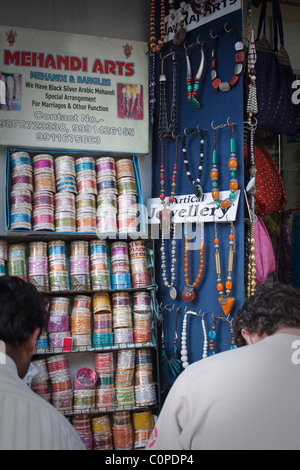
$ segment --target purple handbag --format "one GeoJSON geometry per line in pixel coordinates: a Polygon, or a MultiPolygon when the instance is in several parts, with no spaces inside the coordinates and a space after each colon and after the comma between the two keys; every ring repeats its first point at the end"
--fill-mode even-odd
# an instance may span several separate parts
{"type": "Polygon", "coordinates": [[[258,127],[266,131],[276,134],[297,135],[300,129],[300,105],[292,103],[292,95],[293,93],[292,84],[295,79],[288,54],[284,46],[282,19],[279,2],[278,0],[272,0],[273,10],[273,23],[274,49],[270,44],[266,36],[265,24],[267,0],[264,0],[261,7],[257,36],[255,43],[257,57],[256,62],[256,81],[258,112],[256,116],[258,123],[258,127]],[[278,32],[280,39],[280,48],[278,51],[278,32]],[[260,36],[263,28],[263,33],[260,38],[260,36]]]}

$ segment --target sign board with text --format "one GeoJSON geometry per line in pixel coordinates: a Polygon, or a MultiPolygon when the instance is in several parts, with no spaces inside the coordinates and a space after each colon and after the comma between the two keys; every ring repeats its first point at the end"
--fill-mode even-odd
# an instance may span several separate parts
{"type": "MultiPolygon", "coordinates": [[[[235,221],[236,219],[240,196],[240,190],[237,190],[233,204],[225,209],[217,206],[210,193],[204,193],[201,201],[200,202],[194,194],[183,195],[175,197],[175,202],[170,206],[172,213],[172,222],[175,224],[198,223],[205,222],[224,222],[235,221]]],[[[162,209],[162,206],[160,198],[154,198],[147,201],[148,222],[151,224],[160,224],[160,213],[162,209]]],[[[229,197],[230,191],[220,191],[220,199],[224,199],[229,197]]]]}
{"type": "Polygon", "coordinates": [[[26,29],[8,26],[0,26],[0,43],[2,54],[0,61],[0,145],[107,152],[147,154],[149,150],[148,70],[147,43],[141,42],[65,33],[26,29]]]}

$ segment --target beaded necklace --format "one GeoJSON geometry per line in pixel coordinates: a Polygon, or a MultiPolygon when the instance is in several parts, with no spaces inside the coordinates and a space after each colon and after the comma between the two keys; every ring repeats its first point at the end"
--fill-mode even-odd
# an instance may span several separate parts
{"type": "Polygon", "coordinates": [[[232,321],[228,320],[228,319],[221,316],[218,316],[214,318],[211,329],[208,334],[209,340],[209,356],[212,356],[216,354],[215,349],[215,339],[217,338],[216,329],[216,321],[219,320],[229,323],[231,339],[230,347],[230,351],[237,348],[235,340],[234,332],[233,328],[232,321]]]}
{"type": "Polygon", "coordinates": [[[177,126],[177,109],[176,105],[177,85],[177,62],[175,53],[171,52],[162,59],[160,82],[160,98],[159,121],[159,127],[158,131],[161,142],[161,157],[160,180],[161,189],[160,198],[163,208],[161,212],[161,232],[162,236],[161,247],[162,269],[162,274],[164,285],[169,288],[169,292],[172,299],[175,300],[177,296],[177,292],[174,286],[175,279],[176,249],[176,227],[173,223],[173,232],[171,244],[171,253],[172,257],[171,264],[171,279],[168,283],[166,268],[166,261],[165,238],[169,237],[171,229],[171,220],[172,212],[169,207],[175,200],[175,193],[178,164],[178,137],[176,136],[177,126]],[[164,144],[166,139],[175,139],[176,143],[176,148],[175,161],[173,169],[170,197],[166,203],[165,186],[164,144]],[[168,126],[166,91],[166,77],[163,70],[164,61],[168,56],[172,56],[173,83],[172,100],[170,124],[168,126]]]}
{"type": "Polygon", "coordinates": [[[160,38],[157,42],[155,29],[155,6],[156,0],[152,0],[151,2],[150,25],[150,46],[151,50],[153,53],[158,52],[160,52],[164,44],[164,41],[166,37],[165,14],[165,4],[164,0],[161,0],[161,7],[160,30],[160,38]]]}
{"type": "Polygon", "coordinates": [[[204,224],[205,223],[201,222],[201,229],[200,250],[200,255],[199,268],[197,276],[193,284],[190,284],[189,271],[189,240],[187,236],[185,236],[184,262],[184,269],[185,287],[182,293],[182,299],[187,302],[193,301],[195,298],[195,289],[199,284],[203,276],[205,264],[204,257],[204,224]]]}
{"type": "Polygon", "coordinates": [[[165,347],[164,334],[164,310],[170,310],[166,307],[162,309],[162,331],[161,335],[162,347],[162,353],[161,362],[163,373],[166,374],[168,369],[172,373],[175,378],[180,373],[181,369],[181,361],[178,356],[179,354],[178,347],[177,342],[178,344],[177,324],[178,312],[179,309],[173,310],[173,309],[169,311],[174,311],[175,315],[175,334],[173,344],[173,354],[171,358],[168,358],[165,347]]]}
{"type": "Polygon", "coordinates": [[[250,220],[250,227],[247,241],[249,253],[248,254],[247,285],[247,298],[254,294],[256,285],[256,273],[255,240],[254,236],[255,214],[255,201],[254,197],[256,192],[255,179],[256,170],[254,156],[254,135],[257,125],[256,118],[253,124],[251,121],[251,117],[249,114],[249,121],[245,122],[245,134],[248,129],[247,138],[248,136],[247,148],[248,146],[249,167],[250,179],[247,185],[246,190],[248,197],[250,200],[249,214],[250,220]]]}
{"type": "Polygon", "coordinates": [[[231,227],[229,237],[229,243],[228,266],[227,278],[226,280],[225,287],[226,289],[224,294],[224,288],[221,277],[221,266],[219,248],[220,247],[219,242],[217,227],[217,223],[214,224],[215,230],[215,236],[214,240],[215,246],[216,274],[217,272],[217,290],[219,295],[218,300],[225,315],[228,316],[233,306],[235,299],[234,297],[229,297],[232,287],[233,256],[235,252],[235,234],[234,225],[231,221],[231,227]]]}
{"type": "Polygon", "coordinates": [[[156,83],[155,78],[156,58],[154,53],[150,53],[149,56],[148,63],[149,61],[149,116],[150,124],[153,125],[154,121],[155,106],[156,100],[155,91],[156,83]]]}
{"type": "Polygon", "coordinates": [[[203,333],[203,347],[202,358],[204,359],[208,357],[207,349],[208,345],[208,338],[205,323],[205,317],[204,319],[205,312],[202,316],[201,314],[201,321],[203,333]]]}
{"type": "Polygon", "coordinates": [[[159,79],[160,94],[159,117],[158,133],[161,140],[168,138],[175,138],[177,129],[177,108],[176,104],[177,88],[177,65],[176,54],[173,52],[171,52],[161,59],[161,73],[159,79]],[[164,70],[164,60],[172,55],[172,80],[173,84],[172,89],[172,99],[171,110],[170,123],[168,124],[167,98],[166,95],[167,79],[164,70]]]}
{"type": "Polygon", "coordinates": [[[234,124],[229,123],[216,127],[213,127],[213,147],[212,164],[212,168],[210,173],[210,177],[212,182],[212,196],[217,206],[225,209],[229,207],[233,204],[236,194],[238,187],[238,183],[236,179],[237,161],[236,156],[234,132],[234,124]],[[221,127],[231,126],[230,151],[230,157],[228,162],[228,166],[230,171],[231,176],[230,185],[229,185],[231,192],[228,198],[220,200],[220,193],[218,187],[218,180],[219,176],[218,165],[218,157],[216,147],[216,129],[221,127]]]}
{"type": "Polygon", "coordinates": [[[177,292],[174,286],[176,278],[175,272],[176,258],[176,225],[173,223],[173,231],[171,245],[171,282],[168,281],[166,267],[166,261],[165,238],[168,238],[171,230],[171,222],[172,212],[169,207],[175,200],[175,193],[177,173],[178,155],[178,138],[176,138],[176,148],[175,163],[173,169],[171,189],[171,195],[166,203],[165,188],[165,177],[164,154],[164,149],[162,144],[161,151],[161,172],[160,176],[161,180],[161,191],[160,198],[163,208],[161,212],[161,246],[162,274],[162,278],[165,286],[169,288],[169,292],[172,299],[175,300],[177,296],[177,292]]]}
{"type": "Polygon", "coordinates": [[[189,365],[188,359],[187,340],[187,318],[188,312],[185,312],[182,329],[181,344],[181,358],[182,366],[185,370],[189,365]]]}
{"type": "Polygon", "coordinates": [[[215,37],[212,51],[211,74],[212,85],[214,89],[224,92],[228,92],[232,87],[236,85],[243,70],[243,63],[245,59],[245,54],[243,50],[244,47],[237,29],[233,27],[228,28],[227,30],[226,25],[215,37]],[[236,39],[235,46],[235,64],[234,73],[229,82],[221,80],[218,76],[217,69],[216,70],[217,61],[216,63],[217,47],[220,39],[224,33],[231,33],[232,31],[235,35],[236,39]]]}
{"type": "Polygon", "coordinates": [[[193,185],[195,194],[198,199],[202,199],[203,194],[203,190],[200,184],[203,170],[204,154],[205,133],[206,132],[202,129],[197,128],[197,129],[192,128],[187,131],[184,131],[184,135],[182,139],[182,150],[184,158],[184,162],[187,176],[190,181],[193,185]],[[200,153],[198,170],[198,174],[196,179],[193,178],[191,174],[187,149],[186,142],[186,138],[196,133],[200,133],[201,137],[200,144],[200,153]]]}
{"type": "Polygon", "coordinates": [[[199,88],[200,80],[203,72],[204,66],[204,49],[203,42],[198,42],[201,46],[201,57],[199,67],[196,75],[194,80],[194,84],[192,86],[192,74],[191,65],[188,53],[188,48],[194,46],[194,44],[187,47],[185,45],[185,51],[187,70],[186,78],[187,88],[187,95],[188,101],[192,107],[196,109],[200,108],[200,103],[196,98],[199,88]]]}

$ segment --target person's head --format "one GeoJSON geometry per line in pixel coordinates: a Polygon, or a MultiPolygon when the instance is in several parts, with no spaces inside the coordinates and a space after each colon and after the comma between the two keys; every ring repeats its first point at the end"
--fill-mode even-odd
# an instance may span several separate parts
{"type": "Polygon", "coordinates": [[[26,374],[35,350],[36,342],[47,321],[47,306],[45,300],[33,285],[22,280],[21,278],[12,276],[2,276],[0,279],[0,340],[5,342],[6,354],[14,360],[17,366],[19,375],[22,379],[26,374]]]}
{"type": "Polygon", "coordinates": [[[300,329],[300,290],[294,287],[287,285],[279,285],[269,288],[261,288],[253,295],[248,299],[244,303],[237,313],[234,323],[236,342],[238,346],[242,346],[256,342],[267,336],[270,336],[283,329],[300,329]]]}

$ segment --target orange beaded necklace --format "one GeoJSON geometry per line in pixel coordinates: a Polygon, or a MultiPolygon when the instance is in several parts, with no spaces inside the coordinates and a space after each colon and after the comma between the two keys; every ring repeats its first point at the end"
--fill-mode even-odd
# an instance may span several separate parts
{"type": "Polygon", "coordinates": [[[215,249],[216,268],[217,276],[217,288],[219,295],[218,300],[225,315],[227,316],[229,315],[235,300],[235,297],[229,297],[232,287],[233,256],[235,251],[235,232],[233,222],[231,222],[231,228],[229,236],[229,245],[228,266],[228,270],[227,279],[225,285],[226,290],[224,294],[224,288],[221,277],[221,266],[219,248],[219,241],[217,229],[217,225],[215,222],[215,239],[214,237],[215,249]]]}
{"type": "Polygon", "coordinates": [[[161,8],[160,31],[160,38],[157,42],[156,34],[155,21],[155,0],[151,1],[150,25],[150,46],[151,50],[153,53],[158,52],[160,52],[164,44],[164,41],[166,37],[165,11],[165,4],[164,0],[161,0],[161,8]]]}
{"type": "Polygon", "coordinates": [[[199,284],[203,276],[204,272],[205,263],[204,258],[204,224],[205,223],[201,222],[201,227],[200,250],[200,257],[199,268],[197,276],[193,284],[190,283],[189,272],[189,239],[186,234],[185,237],[184,262],[184,272],[185,286],[182,292],[182,299],[187,302],[193,301],[195,298],[195,289],[199,284]]]}
{"type": "Polygon", "coordinates": [[[212,182],[212,196],[218,207],[225,209],[231,206],[235,198],[238,187],[238,183],[236,178],[237,162],[235,150],[234,128],[234,124],[230,123],[226,123],[228,124],[221,125],[217,127],[213,127],[213,147],[212,164],[212,168],[210,173],[210,177],[212,182]],[[218,180],[219,176],[218,165],[218,159],[216,147],[216,129],[226,127],[231,126],[230,151],[230,157],[228,163],[228,167],[230,171],[231,177],[230,183],[229,187],[231,192],[228,198],[220,200],[220,193],[218,187],[218,180]]]}

